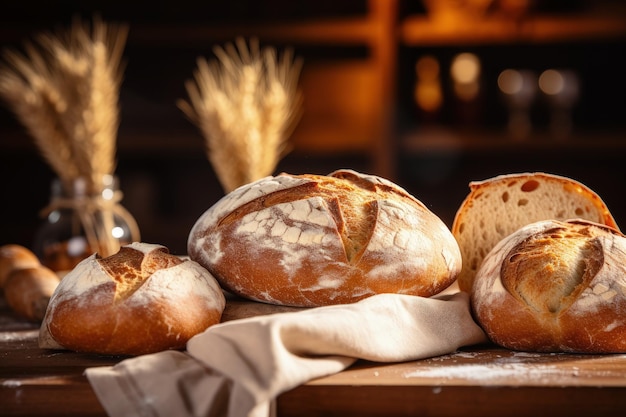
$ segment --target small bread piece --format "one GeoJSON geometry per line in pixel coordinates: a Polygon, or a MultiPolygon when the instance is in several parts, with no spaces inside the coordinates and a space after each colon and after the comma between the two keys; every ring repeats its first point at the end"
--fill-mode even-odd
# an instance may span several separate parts
{"type": "Polygon", "coordinates": [[[626,353],[626,237],[616,230],[603,225],[581,220],[566,221],[546,220],[527,225],[500,241],[487,256],[477,274],[471,297],[472,309],[477,320],[493,342],[509,349],[527,351],[596,353],[626,353]]]}
{"type": "Polygon", "coordinates": [[[8,277],[5,282],[4,292],[7,303],[12,310],[21,316],[32,321],[40,322],[44,317],[50,298],[58,285],[60,280],[57,274],[47,267],[40,265],[40,266],[18,269],[14,270],[8,277]]]}
{"type": "Polygon", "coordinates": [[[587,220],[619,229],[607,206],[597,194],[586,186],[570,178],[544,173],[520,173],[494,177],[483,181],[476,181],[469,184],[470,192],[457,211],[451,230],[460,247],[463,261],[462,270],[458,278],[459,289],[470,293],[476,272],[487,253],[503,238],[525,225],[542,220],[556,220],[579,219],[587,220]]]}
{"type": "Polygon", "coordinates": [[[0,247],[0,288],[4,288],[6,280],[11,273],[16,270],[26,268],[34,268],[40,266],[40,261],[34,253],[25,247],[17,244],[7,244],[0,247]]]}
{"type": "Polygon", "coordinates": [[[115,254],[102,259],[96,253],[82,261],[62,279],[51,299],[40,330],[39,346],[43,348],[62,348],[75,351],[114,355],[137,355],[157,352],[162,350],[183,348],[192,336],[219,322],[225,306],[225,297],[218,284],[208,271],[195,262],[171,255],[165,246],[143,243],[134,243],[123,247],[115,254]]]}
{"type": "Polygon", "coordinates": [[[385,179],[348,170],[341,170],[327,175],[295,175],[283,174],[262,179],[231,192],[202,214],[191,230],[188,241],[188,255],[209,270],[225,289],[242,297],[271,304],[298,307],[309,307],[354,302],[377,293],[399,293],[424,296],[437,294],[453,283],[461,267],[460,250],[450,231],[440,218],[427,209],[421,202],[397,185],[385,179]]]}

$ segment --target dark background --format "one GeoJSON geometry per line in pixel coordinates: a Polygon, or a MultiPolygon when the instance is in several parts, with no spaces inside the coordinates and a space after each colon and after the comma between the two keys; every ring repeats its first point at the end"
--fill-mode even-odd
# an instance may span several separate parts
{"type": "MultiPolygon", "coordinates": [[[[494,39],[471,43],[461,39],[417,45],[397,41],[391,78],[389,94],[382,110],[391,113],[389,120],[383,117],[376,145],[361,133],[368,120],[351,119],[349,127],[340,132],[346,143],[321,135],[312,139],[305,135],[311,126],[330,124],[327,114],[311,111],[295,133],[293,151],[282,160],[276,172],[324,174],[339,168],[349,168],[389,177],[418,197],[449,225],[468,190],[468,182],[510,172],[543,171],[568,176],[583,182],[601,195],[620,224],[626,224],[626,199],[622,196],[626,177],[626,36],[626,28],[598,36],[572,35],[543,39],[494,39]],[[531,69],[538,73],[548,68],[575,69],[581,80],[581,94],[573,110],[574,130],[569,138],[558,142],[548,131],[549,107],[538,97],[531,111],[534,130],[524,142],[514,142],[506,132],[507,112],[495,80],[505,68],[531,69]],[[463,118],[445,73],[455,55],[461,52],[472,52],[482,60],[482,88],[479,100],[473,103],[472,119],[463,118]],[[413,100],[416,60],[427,53],[440,59],[445,103],[435,119],[423,119],[413,100]],[[380,142],[389,148],[387,166],[377,162],[380,142]]],[[[87,19],[97,13],[105,20],[129,23],[130,33],[125,53],[126,64],[120,97],[121,119],[118,142],[118,175],[124,195],[123,204],[138,220],[144,241],[167,245],[173,253],[185,254],[187,233],[199,215],[224,194],[204,151],[203,137],[175,105],[176,99],[185,98],[184,81],[190,78],[198,56],[211,56],[212,46],[233,40],[232,27],[291,24],[332,19],[364,19],[370,6],[368,1],[207,1],[203,2],[177,1],[126,2],[110,1],[13,2],[0,6],[0,47],[18,48],[35,33],[65,27],[77,15],[87,19]]],[[[17,243],[29,246],[41,220],[38,213],[48,203],[50,183],[54,176],[29,137],[6,107],[0,107],[0,171],[3,198],[0,204],[0,244],[17,243]]],[[[293,47],[314,80],[316,71],[330,71],[336,63],[367,62],[373,52],[367,43],[336,41],[305,41],[287,36],[266,41],[277,47],[293,47]]],[[[530,16],[557,16],[570,19],[572,25],[591,13],[614,17],[613,9],[621,2],[559,1],[533,1],[530,16]]],[[[398,1],[397,21],[413,16],[426,16],[426,9],[420,1],[398,1]]],[[[328,100],[342,93],[329,88],[328,100]]],[[[367,105],[353,98],[355,108],[367,105]]]]}

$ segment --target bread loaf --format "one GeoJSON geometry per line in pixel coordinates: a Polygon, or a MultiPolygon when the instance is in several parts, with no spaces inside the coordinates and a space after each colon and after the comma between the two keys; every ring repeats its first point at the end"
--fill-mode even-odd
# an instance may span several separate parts
{"type": "Polygon", "coordinates": [[[188,242],[188,255],[209,270],[226,290],[246,298],[272,304],[299,307],[309,307],[354,302],[377,293],[399,293],[426,296],[437,294],[453,283],[461,267],[460,250],[450,231],[442,221],[419,201],[394,183],[378,177],[341,169],[326,176],[285,174],[265,178],[237,189],[224,197],[200,216],[190,232],[188,242]]]}
{"type": "Polygon", "coordinates": [[[225,305],[225,298],[218,284],[208,271],[195,262],[171,255],[165,246],[142,243],[134,243],[123,247],[116,254],[103,258],[95,254],[82,261],[64,277],[51,299],[40,330],[39,345],[43,348],[60,348],[76,351],[115,355],[136,355],[156,352],[162,350],[183,348],[190,337],[219,322],[225,305]]]}
{"type": "Polygon", "coordinates": [[[12,272],[7,278],[5,282],[4,293],[7,303],[11,309],[19,315],[29,320],[40,322],[44,317],[50,298],[55,290],[59,283],[59,278],[57,274],[50,269],[40,264],[39,266],[17,269],[12,272]]]}
{"type": "Polygon", "coordinates": [[[552,220],[582,219],[618,228],[616,223],[602,199],[593,191],[579,182],[569,178],[545,173],[520,173],[494,177],[483,181],[476,181],[469,184],[470,192],[458,209],[451,229],[460,247],[463,261],[462,270],[458,278],[459,289],[470,293],[475,275],[484,257],[501,239],[525,225],[542,220],[552,220]]]}
{"type": "Polygon", "coordinates": [[[40,266],[40,261],[34,253],[25,247],[17,244],[7,244],[0,247],[0,288],[4,288],[6,280],[11,273],[16,270],[26,268],[32,268],[40,266]]]}
{"type": "Polygon", "coordinates": [[[503,239],[485,258],[477,274],[471,297],[472,308],[476,318],[493,342],[509,349],[529,351],[599,353],[626,353],[626,237],[616,230],[603,225],[580,220],[565,221],[548,220],[530,224],[503,239]]]}

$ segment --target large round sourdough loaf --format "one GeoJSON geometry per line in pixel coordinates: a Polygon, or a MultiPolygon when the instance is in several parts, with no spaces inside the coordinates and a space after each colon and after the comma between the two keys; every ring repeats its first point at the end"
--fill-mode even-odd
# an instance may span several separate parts
{"type": "Polygon", "coordinates": [[[209,270],[226,290],[249,299],[280,305],[307,307],[353,302],[378,293],[399,293],[426,296],[437,294],[453,283],[461,267],[460,250],[450,231],[442,221],[419,201],[397,185],[385,179],[348,170],[340,170],[326,176],[285,174],[265,178],[237,189],[224,197],[200,216],[189,234],[188,255],[209,270]]]}
{"type": "Polygon", "coordinates": [[[538,172],[501,175],[482,181],[474,181],[469,184],[470,192],[458,209],[451,230],[458,242],[463,258],[462,270],[458,278],[459,289],[467,292],[471,291],[475,275],[485,256],[500,240],[521,227],[537,221],[552,220],[582,219],[610,226],[619,230],[617,225],[608,208],[598,194],[580,182],[569,178],[552,174],[538,172]]]}
{"type": "Polygon", "coordinates": [[[580,220],[562,221],[548,220],[530,224],[503,239],[485,258],[476,276],[471,297],[472,307],[476,318],[493,342],[504,347],[516,350],[535,351],[595,353],[611,353],[626,352],[626,237],[616,230],[603,225],[580,220]]]}
{"type": "Polygon", "coordinates": [[[143,243],[135,243],[122,247],[118,253],[101,259],[96,253],[84,260],[65,276],[51,298],[40,330],[39,345],[43,348],[53,348],[112,355],[136,355],[157,352],[162,350],[184,348],[188,339],[220,321],[225,305],[225,297],[219,285],[209,272],[195,262],[172,255],[165,246],[143,243]]]}

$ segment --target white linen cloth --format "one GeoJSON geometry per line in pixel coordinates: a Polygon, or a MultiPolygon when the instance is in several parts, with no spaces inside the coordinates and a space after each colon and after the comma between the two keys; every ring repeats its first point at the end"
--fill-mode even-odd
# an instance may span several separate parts
{"type": "Polygon", "coordinates": [[[168,351],[127,359],[112,367],[89,368],[86,372],[89,382],[109,416],[148,416],[152,417],[189,416],[266,417],[272,413],[273,400],[280,394],[314,379],[342,371],[359,359],[380,362],[402,362],[452,353],[460,347],[487,342],[487,337],[471,317],[467,292],[459,292],[430,298],[392,294],[375,295],[357,303],[316,308],[294,312],[280,313],[231,321],[213,326],[189,340],[186,352],[168,351]]]}

